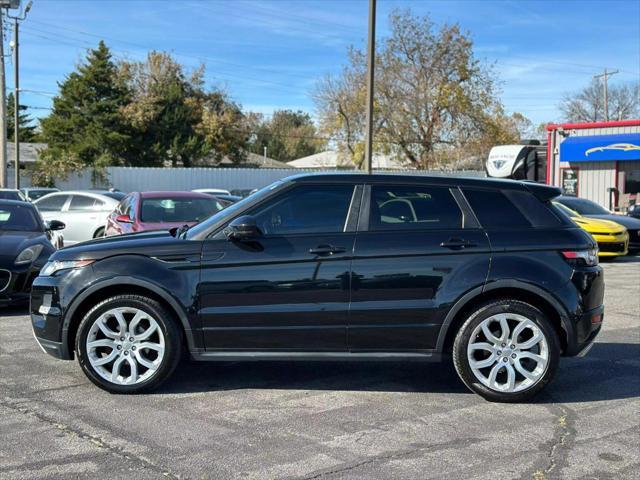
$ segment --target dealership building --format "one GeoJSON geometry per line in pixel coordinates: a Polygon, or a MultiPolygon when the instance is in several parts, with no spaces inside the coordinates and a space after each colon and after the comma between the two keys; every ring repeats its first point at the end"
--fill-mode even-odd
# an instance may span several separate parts
{"type": "Polygon", "coordinates": [[[629,204],[636,203],[640,186],[640,119],[636,120],[588,123],[574,123],[551,125],[547,127],[546,183],[564,188],[566,194],[574,195],[592,200],[607,208],[614,210],[626,211],[629,204]]]}

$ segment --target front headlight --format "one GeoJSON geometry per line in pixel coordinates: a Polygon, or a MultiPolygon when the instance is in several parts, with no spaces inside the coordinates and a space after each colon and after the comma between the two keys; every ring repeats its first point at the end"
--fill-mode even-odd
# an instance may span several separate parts
{"type": "Polygon", "coordinates": [[[17,265],[21,265],[33,262],[39,256],[43,249],[43,245],[34,245],[27,248],[22,251],[16,258],[14,263],[17,265]]]}
{"type": "Polygon", "coordinates": [[[45,264],[45,265],[40,272],[39,276],[50,276],[61,270],[78,268],[86,266],[94,262],[94,260],[71,260],[67,261],[51,261],[45,264]]]}

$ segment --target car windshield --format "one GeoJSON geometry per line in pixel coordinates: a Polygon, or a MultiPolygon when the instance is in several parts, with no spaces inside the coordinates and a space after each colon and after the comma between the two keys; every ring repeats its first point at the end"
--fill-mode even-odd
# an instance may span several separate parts
{"type": "Polygon", "coordinates": [[[607,215],[612,213],[598,204],[589,200],[584,199],[580,198],[560,198],[560,202],[571,209],[574,210],[582,215],[607,215]]]}
{"type": "Polygon", "coordinates": [[[559,202],[553,202],[553,205],[561,212],[566,215],[567,215],[572,218],[577,218],[581,216],[578,213],[559,202]]]}
{"type": "Polygon", "coordinates": [[[233,204],[212,216],[208,219],[191,228],[186,234],[186,238],[192,238],[203,232],[208,230],[211,226],[217,223],[221,220],[229,216],[233,216],[236,212],[243,209],[247,203],[253,202],[257,199],[261,198],[269,194],[273,190],[284,183],[280,180],[279,180],[271,184],[233,204]]]}
{"type": "Polygon", "coordinates": [[[41,231],[42,227],[34,209],[27,205],[5,205],[0,204],[0,231],[28,231],[32,232],[41,231]]]}
{"type": "Polygon", "coordinates": [[[167,196],[163,197],[143,198],[141,206],[141,221],[149,223],[160,223],[199,222],[209,217],[223,208],[214,198],[189,197],[185,196],[167,196]]]}

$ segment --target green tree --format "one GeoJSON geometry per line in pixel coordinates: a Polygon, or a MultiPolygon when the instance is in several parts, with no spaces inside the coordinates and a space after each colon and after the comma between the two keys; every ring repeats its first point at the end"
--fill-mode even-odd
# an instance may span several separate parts
{"type": "Polygon", "coordinates": [[[268,156],[277,160],[286,162],[317,153],[324,146],[324,142],[317,138],[317,130],[309,114],[301,111],[280,110],[274,112],[273,116],[269,119],[261,121],[257,129],[255,137],[251,145],[251,151],[258,154],[263,154],[266,146],[268,156]]]}
{"type": "MultiPolygon", "coordinates": [[[[481,64],[475,57],[470,35],[455,25],[436,26],[428,16],[414,16],[409,10],[401,11],[395,10],[389,16],[391,35],[382,42],[376,57],[376,86],[374,102],[374,116],[375,148],[378,152],[391,154],[415,168],[432,168],[447,151],[458,148],[490,127],[483,124],[493,117],[499,107],[492,69],[481,64]]],[[[314,95],[324,131],[332,137],[342,150],[349,153],[354,163],[359,164],[362,159],[364,132],[366,57],[364,52],[351,48],[349,52],[349,63],[338,77],[328,77],[319,83],[314,95]]]]}
{"type": "MultiPolygon", "coordinates": [[[[18,121],[19,129],[19,140],[22,142],[34,142],[38,141],[38,134],[36,131],[36,127],[33,122],[28,113],[26,113],[28,107],[21,105],[19,107],[18,121]]],[[[13,93],[9,93],[7,96],[7,112],[7,137],[9,141],[14,141],[14,114],[15,110],[14,106],[15,98],[13,93]]]]}
{"type": "MultiPolygon", "coordinates": [[[[129,102],[130,94],[126,86],[120,79],[110,51],[102,40],[97,48],[89,51],[84,62],[59,85],[60,93],[53,100],[52,113],[41,121],[43,141],[48,144],[48,151],[42,153],[42,160],[56,158],[58,162],[70,159],[65,170],[76,168],[79,164],[84,167],[94,167],[94,172],[110,165],[130,164],[133,153],[131,132],[123,117],[122,108],[129,102]]],[[[35,167],[46,171],[46,166],[41,164],[35,167]]]]}

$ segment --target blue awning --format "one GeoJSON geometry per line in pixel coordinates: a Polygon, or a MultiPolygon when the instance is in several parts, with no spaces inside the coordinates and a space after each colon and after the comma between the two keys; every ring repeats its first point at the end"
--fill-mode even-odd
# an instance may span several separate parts
{"type": "Polygon", "coordinates": [[[611,161],[616,160],[621,161],[640,160],[640,133],[633,133],[629,134],[606,135],[584,136],[571,136],[565,139],[560,145],[560,160],[567,162],[582,162],[611,161]]]}

